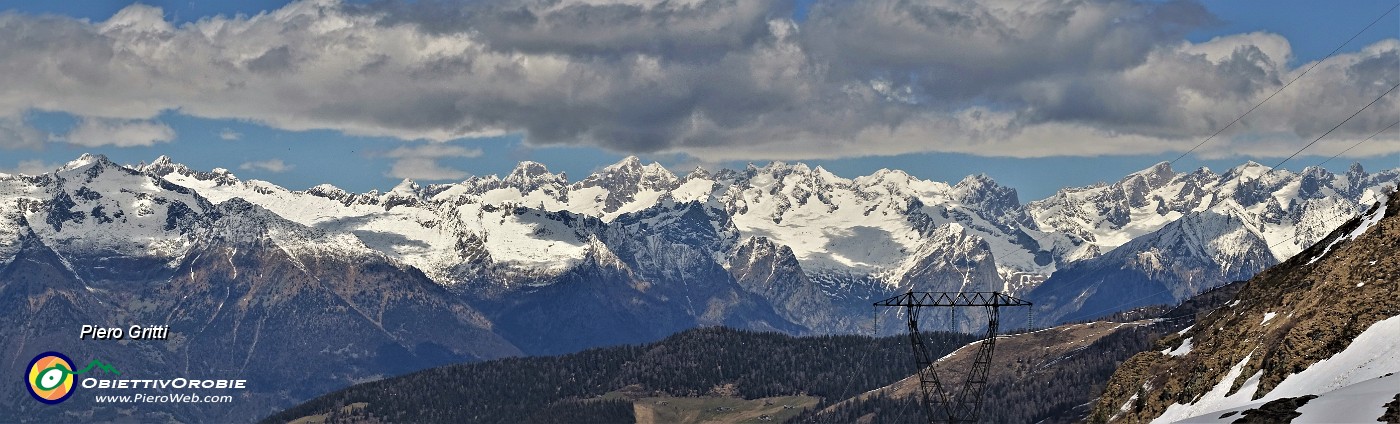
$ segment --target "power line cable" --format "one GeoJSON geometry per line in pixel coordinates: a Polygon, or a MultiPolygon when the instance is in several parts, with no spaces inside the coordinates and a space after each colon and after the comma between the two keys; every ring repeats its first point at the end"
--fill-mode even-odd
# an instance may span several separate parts
{"type": "MultiPolygon", "coordinates": [[[[1370,210],[1370,205],[1374,205],[1378,201],[1384,201],[1376,194],[1395,189],[1390,186],[1382,186],[1379,191],[1373,191],[1367,199],[1358,202],[1358,205],[1368,205],[1359,208],[1356,214],[1363,214],[1370,210]]],[[[1295,232],[1294,236],[1282,240],[1269,246],[1272,251],[1272,248],[1297,238],[1301,235],[1295,232]]],[[[1329,218],[1329,220],[1340,218],[1353,213],[1347,211],[1346,213],[1336,214],[1329,218]]]]}
{"type": "Polygon", "coordinates": [[[1281,161],[1270,170],[1279,169],[1279,167],[1319,141],[1346,123],[1359,114],[1364,111],[1395,90],[1396,88],[1400,88],[1400,83],[1397,83],[1384,93],[1379,96],[1361,109],[1351,115],[1344,120],[1321,135],[1311,142],[1299,149],[1291,155],[1281,161]]]}
{"type": "MultiPolygon", "coordinates": [[[[1400,7],[1400,3],[1397,3],[1361,30],[1344,42],[1323,58],[1315,62],[1301,73],[1293,78],[1269,96],[1216,132],[1169,163],[1173,164],[1211,140],[1268,101],[1320,64],[1333,56],[1343,48],[1386,16],[1400,7]]],[[[1400,84],[1397,84],[1366,106],[1359,110],[1330,130],[1290,156],[1285,162],[1347,122],[1353,117],[1368,108],[1381,98],[1395,90],[1400,84]]],[[[1171,291],[1167,290],[1119,304],[1118,307],[1156,296],[1171,291]]],[[[1154,241],[1149,245],[1154,246],[1159,244],[1163,235],[1165,227],[1157,229],[1154,241]]],[[[1201,211],[1210,209],[1209,208],[1194,210],[1172,222],[1177,222],[1195,215],[1199,215],[1201,211]]],[[[1066,284],[1072,284],[1088,277],[1091,273],[1085,273],[1066,284]]],[[[1061,318],[1062,320],[1072,317],[1083,316],[1083,312],[1061,318]]],[[[1099,280],[1090,290],[1094,289],[1106,281],[1099,280]]],[[[1264,174],[1266,175],[1279,167],[1277,165],[1264,174]]]]}
{"type": "MultiPolygon", "coordinates": [[[[1172,290],[1164,290],[1141,297],[1122,302],[1120,302],[1117,306],[1106,308],[1096,311],[1078,313],[1061,318],[1061,320],[1081,319],[1092,318],[1097,315],[1111,311],[1136,302],[1152,298],[1162,294],[1170,293],[1172,290]]],[[[1364,143],[1373,139],[1382,133],[1400,124],[1400,121],[1397,121],[1346,149],[1316,165],[1319,166],[1364,143]]],[[[1372,191],[1368,197],[1357,202],[1358,205],[1370,205],[1379,200],[1376,194],[1385,192],[1387,187],[1383,186],[1379,191],[1372,191]]],[[[1282,244],[1295,239],[1302,235],[1295,232],[1293,236],[1281,240],[1269,246],[1270,250],[1282,244]]],[[[1332,221],[1344,217],[1352,212],[1345,212],[1347,213],[1335,214],[1323,221],[1332,221]]],[[[1160,228],[1157,232],[1157,236],[1151,245],[1156,245],[1160,242],[1162,233],[1160,228]]],[[[1368,207],[1362,207],[1355,213],[1359,214],[1367,212],[1370,208],[1368,207]]],[[[1069,283],[1073,283],[1086,277],[1090,274],[1085,274],[1069,283]]],[[[1101,280],[1090,289],[1095,288],[1107,280],[1101,280]]],[[[1178,219],[1177,221],[1188,218],[1191,214],[1178,219]]],[[[1193,211],[1192,214],[1200,214],[1199,211],[1193,211]]]]}
{"type": "Polygon", "coordinates": [[[1301,73],[1296,76],[1267,97],[1199,143],[1170,162],[1170,164],[1174,164],[1178,161],[1196,150],[1219,135],[1251,113],[1308,73],[1320,64],[1335,55],[1344,47],[1369,29],[1386,16],[1400,7],[1400,3],[1397,3],[1361,30],[1348,39],[1323,58],[1315,62],[1301,73]]]}
{"type": "MultiPolygon", "coordinates": [[[[1397,121],[1366,138],[1354,144],[1346,149],[1319,163],[1315,166],[1320,166],[1359,146],[1364,143],[1373,139],[1396,125],[1400,125],[1400,121],[1397,121]]],[[[1386,186],[1382,186],[1380,191],[1373,191],[1369,197],[1370,202],[1363,200],[1358,202],[1358,205],[1364,205],[1371,204],[1381,199],[1376,197],[1376,193],[1382,193],[1386,191],[1386,186]]],[[[1271,250],[1277,246],[1297,238],[1299,234],[1295,232],[1294,236],[1282,240],[1269,246],[1271,250]]],[[[1339,218],[1346,214],[1337,214],[1329,219],[1339,218]]],[[[1357,213],[1365,213],[1368,208],[1362,208],[1357,213]]]]}
{"type": "Polygon", "coordinates": [[[1336,158],[1344,154],[1384,132],[1400,124],[1400,121],[1396,121],[1383,129],[1358,142],[1318,164],[1319,167],[1336,158]]]}
{"type": "MultiPolygon", "coordinates": [[[[1368,104],[1349,116],[1341,122],[1333,127],[1323,134],[1318,137],[1310,143],[1297,150],[1293,154],[1286,158],[1278,164],[1271,168],[1259,177],[1252,180],[1251,183],[1259,181],[1263,176],[1267,175],[1280,167],[1284,163],[1296,156],[1309,147],[1313,145],[1343,125],[1362,112],[1369,108],[1376,103],[1382,98],[1394,91],[1396,88],[1400,88],[1400,83],[1398,83],[1369,103],[1368,104]]],[[[1118,306],[1120,307],[1134,302],[1146,299],[1165,293],[1169,292],[1172,290],[1167,290],[1148,295],[1148,296],[1120,303],[1118,306]]],[[[1164,227],[1156,231],[1156,236],[1153,242],[1148,245],[1150,246],[1156,246],[1160,244],[1161,238],[1163,234],[1164,227]]],[[[1200,210],[1195,210],[1188,214],[1178,219],[1172,222],[1179,222],[1192,216],[1197,215],[1201,212],[1210,208],[1208,207],[1200,210]]],[[[1089,273],[1086,273],[1073,280],[1071,280],[1069,285],[1089,276],[1089,273]]],[[[1398,7],[1400,7],[1400,3],[1396,6],[1391,8],[1384,14],[1380,17],[1383,17],[1387,15],[1398,7]]],[[[1095,289],[1107,280],[1101,280],[1096,283],[1090,289],[1095,289]]],[[[1083,316],[1083,313],[1078,313],[1073,315],[1072,315],[1061,318],[1063,320],[1072,317],[1083,316]]],[[[1309,71],[1319,63],[1322,61],[1320,60],[1306,70],[1304,74],[1309,71]]],[[[1335,53],[1343,47],[1347,43],[1343,43],[1343,45],[1338,47],[1333,53],[1328,55],[1328,57],[1335,53]]],[[[1377,133],[1366,139],[1361,142],[1364,142],[1373,138],[1381,132],[1377,132],[1377,133]]],[[[1282,241],[1270,246],[1270,251],[1274,247],[1284,242],[1282,241]]],[[[1290,84],[1297,79],[1303,75],[1301,74],[1289,82],[1290,84]]],[[[1273,94],[1276,94],[1283,89],[1287,87],[1287,83],[1284,87],[1282,87],[1277,91],[1273,94]]],[[[1244,115],[1241,115],[1241,117],[1232,122],[1231,125],[1235,122],[1239,121],[1244,115]]],[[[1196,146],[1198,147],[1203,144],[1207,141],[1209,141],[1209,137],[1208,139],[1199,144],[1196,146]]],[[[1245,115],[1246,115],[1255,109],[1251,107],[1250,111],[1246,112],[1245,115]]],[[[1342,217],[1338,215],[1333,217],[1333,219],[1342,217]]],[[[1373,25],[1376,21],[1373,21],[1372,24],[1367,26],[1367,28],[1373,25]]],[[[1353,39],[1357,36],[1355,35],[1351,38],[1353,39]]],[[[1346,42],[1348,43],[1352,40],[1350,39],[1346,42]]],[[[1364,213],[1365,209],[1360,212],[1364,213]]],[[[1296,233],[1293,238],[1297,237],[1296,233]]],[[[1273,98],[1272,94],[1269,98],[1273,98]]],[[[1218,130],[1216,134],[1220,134],[1218,130]]],[[[1189,150],[1186,154],[1190,154],[1189,150]]],[[[1361,31],[1364,32],[1365,28],[1361,31]]],[[[1258,104],[1254,107],[1257,108],[1258,104]]],[[[1395,124],[1390,125],[1393,127],[1395,124]]],[[[1228,128],[1229,124],[1225,127],[1228,128]]],[[[1220,130],[1223,131],[1224,127],[1220,130]]],[[[1185,153],[1181,156],[1184,157],[1185,153]]],[[[1181,157],[1176,158],[1179,160],[1181,157]]],[[[1265,99],[1266,102],[1269,99],[1265,99]]],[[[1361,143],[1357,143],[1358,146],[1361,143]]],[[[1173,159],[1173,164],[1175,161],[1173,159]]],[[[1389,129],[1390,127],[1385,128],[1389,129]]],[[[1352,146],[1353,148],[1356,146],[1352,146]]],[[[1108,308],[1107,310],[1112,308],[1108,308]]],[[[1356,34],[1359,35],[1360,33],[1356,34]]],[[[1322,59],[1325,60],[1326,58],[1322,59]]],[[[1263,102],[1259,103],[1262,104],[1263,102]]],[[[1383,132],[1384,130],[1380,131],[1383,132]]],[[[1194,150],[1195,148],[1191,149],[1194,150]]]]}

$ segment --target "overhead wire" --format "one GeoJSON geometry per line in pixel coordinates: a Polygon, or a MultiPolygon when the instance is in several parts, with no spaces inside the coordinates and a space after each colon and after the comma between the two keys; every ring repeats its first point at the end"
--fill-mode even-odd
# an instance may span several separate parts
{"type": "MultiPolygon", "coordinates": [[[[1077,319],[1088,319],[1117,310],[1124,305],[1132,304],[1136,302],[1153,298],[1160,295],[1172,292],[1172,290],[1168,289],[1149,294],[1141,297],[1121,302],[1116,306],[1088,312],[1083,312],[1065,316],[1060,320],[1067,321],[1073,321],[1077,319]]],[[[1365,200],[1359,202],[1359,204],[1374,205],[1374,202],[1380,200],[1374,193],[1365,200]]],[[[1270,245],[1270,249],[1299,236],[1295,235],[1274,244],[1270,245]]],[[[1329,220],[1343,217],[1351,213],[1343,213],[1332,216],[1329,220]]],[[[1364,213],[1371,209],[1372,205],[1360,208],[1360,213],[1364,213]]],[[[1105,281],[1101,280],[1096,286],[1105,281]]]]}
{"type": "Polygon", "coordinates": [[[1400,83],[1397,83],[1365,106],[1345,119],[1341,122],[1324,133],[1286,158],[1281,161],[1270,170],[1277,169],[1290,160],[1328,135],[1348,122],[1353,118],[1361,113],[1395,90],[1396,88],[1400,88],[1400,83]]]}
{"type": "MultiPolygon", "coordinates": [[[[1168,289],[1137,298],[1122,302],[1118,306],[1085,313],[1078,313],[1064,317],[1062,320],[1069,320],[1090,318],[1116,309],[1119,307],[1155,297],[1164,294],[1169,293],[1173,290],[1168,289]]],[[[1399,120],[1355,144],[1343,151],[1321,162],[1314,166],[1319,166],[1364,143],[1373,139],[1382,133],[1400,124],[1399,120]]],[[[1369,196],[1356,202],[1359,205],[1373,205],[1376,201],[1380,200],[1377,196],[1390,186],[1386,186],[1377,191],[1372,191],[1369,196]]],[[[1332,221],[1343,217],[1350,214],[1363,213],[1367,212],[1371,206],[1360,207],[1359,212],[1350,212],[1335,214],[1325,221],[1332,221]]],[[[1295,239],[1302,234],[1295,233],[1294,235],[1279,241],[1269,246],[1270,250],[1282,244],[1295,239]]],[[[1157,236],[1151,245],[1157,245],[1160,243],[1162,234],[1159,229],[1157,236]]],[[[1070,281],[1071,284],[1088,276],[1086,273],[1085,275],[1070,281]]],[[[1095,288],[1107,280],[1101,280],[1090,289],[1095,288]]],[[[1193,214],[1199,214],[1199,211],[1192,211],[1193,214]]],[[[1178,220],[1189,217],[1190,216],[1179,218],[1178,220]]],[[[1308,148],[1305,145],[1303,149],[1308,148]]]]}
{"type": "MultiPolygon", "coordinates": [[[[1314,62],[1302,72],[1295,76],[1268,96],[1197,144],[1169,162],[1171,166],[1215,138],[1269,101],[1322,63],[1334,56],[1343,48],[1398,8],[1400,4],[1396,4],[1322,58],[1314,62]]],[[[1396,84],[1371,102],[1283,160],[1268,170],[1271,172],[1330,134],[1370,107],[1400,86],[1396,84]]],[[[1320,166],[1366,142],[1400,123],[1398,121],[1346,149],[1319,163],[1320,166]]],[[[1171,292],[1169,289],[1120,303],[1117,307],[1108,308],[1092,313],[1101,314],[1125,305],[1171,292]]],[[[1192,211],[1175,222],[1193,215],[1199,215],[1201,211],[1207,210],[1211,207],[1201,208],[1192,211]]],[[[1026,327],[1029,332],[1032,326],[1031,317],[1035,307],[1031,307],[1028,313],[1026,327]]],[[[1158,245],[1163,234],[1162,229],[1158,229],[1153,245],[1158,245]]],[[[1086,273],[1069,282],[1072,284],[1086,277],[1090,274],[1086,273]]],[[[1270,246],[1270,249],[1282,243],[1297,237],[1296,235],[1270,246]]],[[[1065,320],[1074,317],[1084,316],[1084,312],[1061,318],[1065,320]]],[[[878,332],[878,311],[874,330],[878,332]]],[[[1106,280],[1099,280],[1094,287],[1101,284],[1106,280]]],[[[1375,198],[1376,192],[1372,192],[1371,198],[1375,198]]],[[[1363,213],[1370,208],[1362,208],[1363,213]]],[[[1333,219],[1343,216],[1336,215],[1333,219]]]]}
{"type": "MultiPolygon", "coordinates": [[[[1321,162],[1314,166],[1320,166],[1359,146],[1364,143],[1373,139],[1388,130],[1400,124],[1400,121],[1396,121],[1388,126],[1366,138],[1356,143],[1344,150],[1321,162]]],[[[1358,205],[1371,205],[1380,200],[1377,195],[1384,192],[1386,187],[1383,186],[1380,191],[1372,191],[1367,199],[1359,201],[1358,205]]],[[[1271,250],[1275,247],[1289,241],[1296,239],[1300,234],[1295,232],[1293,236],[1284,239],[1269,246],[1271,250]]],[[[1334,214],[1328,221],[1339,218],[1352,213],[1343,213],[1341,214],[1334,214]]],[[[1358,213],[1365,213],[1369,208],[1369,206],[1361,208],[1358,213]]]]}
{"type": "Polygon", "coordinates": [[[1400,124],[1400,121],[1396,121],[1386,127],[1366,138],[1341,151],[1329,158],[1319,163],[1317,166],[1321,166],[1334,159],[1344,154],[1384,132],[1400,124]]]}
{"type": "MultiPolygon", "coordinates": [[[[1311,65],[1301,73],[1293,78],[1267,97],[1199,143],[1168,163],[1173,164],[1196,150],[1248,115],[1323,62],[1335,55],[1343,48],[1372,27],[1382,19],[1400,7],[1400,3],[1396,4],[1337,47],[1326,56],[1311,65]]],[[[1396,84],[1375,99],[1311,142],[1296,151],[1277,165],[1264,173],[1266,175],[1331,133],[1396,89],[1400,84],[1396,84]]],[[[1164,290],[1147,296],[1120,303],[1118,307],[1138,301],[1148,299],[1163,294],[1171,292],[1171,290],[1164,290]]],[[[1177,222],[1208,209],[1208,208],[1194,210],[1172,222],[1177,222]]],[[[1162,229],[1157,229],[1155,240],[1149,245],[1158,246],[1163,234],[1162,229]]],[[[1347,151],[1373,138],[1386,130],[1384,129],[1378,132],[1347,149],[1347,151]]],[[[1066,284],[1072,284],[1090,276],[1087,272],[1066,284]]],[[[1061,318],[1065,320],[1074,317],[1084,317],[1083,312],[1061,318]]],[[[1093,290],[1106,281],[1101,279],[1089,289],[1093,290]]],[[[1094,313],[1102,313],[1117,307],[1105,309],[1094,313]]],[[[1327,160],[1340,156],[1344,151],[1327,160]]],[[[1270,249],[1282,243],[1273,244],[1270,249]]],[[[1333,219],[1342,217],[1338,215],[1333,219]]],[[[1397,124],[1392,124],[1388,129],[1397,124]]]]}
{"type": "Polygon", "coordinates": [[[1178,161],[1196,150],[1222,133],[1290,86],[1299,79],[1306,75],[1320,64],[1335,55],[1348,44],[1364,33],[1386,16],[1400,7],[1400,3],[1396,4],[1348,39],[1323,58],[1315,62],[1302,72],[1280,87],[1264,99],[1190,149],[1171,161],[1173,165],[1178,161]]]}

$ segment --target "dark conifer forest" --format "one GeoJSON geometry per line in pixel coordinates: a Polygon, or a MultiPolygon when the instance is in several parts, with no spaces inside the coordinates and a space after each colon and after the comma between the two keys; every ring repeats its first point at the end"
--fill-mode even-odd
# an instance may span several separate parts
{"type": "MultiPolygon", "coordinates": [[[[354,386],[318,398],[268,418],[263,422],[283,422],[306,416],[326,414],[329,421],[521,423],[526,422],[633,422],[630,402],[600,399],[601,395],[622,389],[651,396],[695,396],[721,394],[750,398],[802,394],[820,397],[826,402],[844,399],[894,382],[915,372],[905,336],[838,336],[796,337],[715,327],[684,331],[656,343],[592,349],[562,356],[515,358],[446,366],[354,386]]],[[[977,339],[973,336],[956,333],[927,333],[934,354],[941,356],[977,339]]]]}
{"type": "MultiPolygon", "coordinates": [[[[617,423],[635,422],[631,398],[650,396],[730,396],[748,399],[807,394],[822,399],[816,406],[796,417],[792,422],[845,423],[868,420],[873,423],[922,422],[925,418],[916,396],[897,398],[884,393],[845,402],[861,394],[884,387],[916,373],[906,335],[875,337],[853,335],[796,337],[773,333],[713,327],[685,331],[654,343],[592,349],[560,356],[520,357],[445,366],[353,386],[333,392],[264,419],[267,423],[284,422],[319,414],[329,422],[617,423]]],[[[999,349],[999,366],[1010,370],[989,381],[981,419],[985,422],[1074,422],[1083,418],[1118,365],[1136,353],[1152,348],[1163,335],[1182,329],[1229,300],[1242,284],[1236,283],[1202,293],[1177,307],[1148,307],[1104,317],[1109,323],[1135,321],[1149,324],[1123,325],[1099,339],[1050,362],[1037,364],[1007,360],[1016,353],[999,349]]],[[[934,356],[940,357],[980,337],[944,331],[924,334],[934,356]]]]}

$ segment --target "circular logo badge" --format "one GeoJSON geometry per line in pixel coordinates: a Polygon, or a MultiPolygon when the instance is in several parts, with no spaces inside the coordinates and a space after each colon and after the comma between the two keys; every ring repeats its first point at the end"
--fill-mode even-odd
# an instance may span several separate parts
{"type": "Polygon", "coordinates": [[[64,401],[72,395],[74,387],[73,362],[61,353],[49,351],[38,355],[31,361],[26,374],[26,380],[29,393],[37,400],[46,404],[56,404],[64,401]]]}

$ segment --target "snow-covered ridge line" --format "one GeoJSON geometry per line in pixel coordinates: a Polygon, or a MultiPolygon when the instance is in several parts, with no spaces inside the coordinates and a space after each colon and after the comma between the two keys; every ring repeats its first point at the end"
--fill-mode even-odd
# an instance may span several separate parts
{"type": "MultiPolygon", "coordinates": [[[[700,168],[680,177],[660,165],[629,157],[575,182],[537,162],[523,162],[505,176],[474,177],[457,183],[421,185],[408,179],[386,192],[351,193],[326,183],[296,192],[265,181],[240,179],[225,169],[198,172],[163,155],[147,164],[119,167],[127,173],[148,175],[217,203],[240,197],[293,222],[334,233],[354,235],[368,247],[422,269],[444,285],[464,281],[464,274],[494,273],[533,280],[565,272],[584,259],[599,229],[627,215],[691,201],[722,212],[740,241],[762,236],[791,249],[804,271],[827,287],[840,287],[873,278],[895,286],[928,261],[920,256],[938,251],[946,271],[968,275],[978,261],[992,261],[994,271],[965,284],[992,285],[1013,292],[1029,289],[1064,264],[1097,256],[1195,211],[1214,209],[1247,226],[1238,230],[1269,241],[1295,237],[1298,242],[1280,244],[1271,255],[1284,259],[1332,229],[1325,217],[1356,208],[1355,200],[1399,176],[1397,169],[1371,174],[1354,165],[1346,174],[1332,174],[1320,168],[1265,173],[1266,167],[1251,162],[1218,175],[1205,168],[1178,174],[1164,162],[1114,183],[1065,189],[1048,198],[1021,204],[1015,189],[1000,185],[985,175],[972,175],[954,184],[918,179],[903,171],[883,169],[866,176],[846,179],[817,166],[781,163],[712,172],[700,168]]],[[[107,159],[86,154],[50,175],[62,175],[107,159]]],[[[11,176],[0,180],[18,188],[33,177],[11,176]]],[[[718,262],[733,252],[713,251],[718,262]]],[[[97,191],[122,190],[120,183],[97,191]]],[[[1207,240],[1225,246],[1229,240],[1207,240]]]]}

